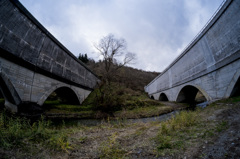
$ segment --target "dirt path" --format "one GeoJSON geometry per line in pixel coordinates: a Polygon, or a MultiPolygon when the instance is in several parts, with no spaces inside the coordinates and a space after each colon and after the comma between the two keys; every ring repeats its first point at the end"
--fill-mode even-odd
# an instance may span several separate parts
{"type": "Polygon", "coordinates": [[[67,158],[110,158],[113,156],[117,157],[119,154],[119,158],[145,158],[143,159],[150,158],[207,158],[240,158],[240,104],[234,106],[230,105],[221,109],[217,109],[209,116],[204,120],[207,122],[211,122],[226,121],[228,124],[228,128],[220,133],[217,133],[212,137],[208,139],[199,139],[195,146],[186,148],[185,151],[178,154],[171,155],[167,154],[164,156],[159,156],[156,149],[157,145],[152,138],[156,137],[160,127],[160,122],[154,122],[144,123],[117,125],[119,124],[114,125],[104,124],[94,128],[85,130],[81,130],[77,132],[72,136],[75,139],[72,142],[73,145],[77,145],[77,147],[69,153],[67,158]]]}
{"type": "Polygon", "coordinates": [[[153,148],[154,146],[150,139],[152,136],[156,136],[160,125],[156,124],[155,125],[148,123],[142,123],[140,124],[135,124],[127,126],[122,127],[119,125],[112,126],[108,125],[101,125],[100,127],[83,131],[78,132],[72,137],[80,139],[73,141],[73,144],[78,145],[79,149],[73,151],[68,155],[72,158],[98,158],[100,154],[100,156],[105,157],[109,157],[118,153],[122,154],[123,153],[132,158],[137,158],[147,156],[151,158],[157,156],[153,148]]]}
{"type": "Polygon", "coordinates": [[[218,114],[216,116],[216,120],[223,120],[228,122],[228,129],[221,133],[216,137],[209,143],[199,148],[199,151],[197,155],[204,159],[211,158],[225,159],[226,158],[240,158],[240,110],[239,105],[240,104],[236,105],[231,109],[224,110],[218,114]]]}

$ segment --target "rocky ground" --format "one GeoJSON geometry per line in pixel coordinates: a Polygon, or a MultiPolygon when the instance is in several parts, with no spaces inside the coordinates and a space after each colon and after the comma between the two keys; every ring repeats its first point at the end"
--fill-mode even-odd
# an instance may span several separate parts
{"type": "Polygon", "coordinates": [[[228,129],[224,131],[216,136],[211,140],[204,145],[200,147],[199,148],[198,153],[192,158],[196,157],[205,158],[203,159],[212,158],[216,158],[220,159],[227,158],[231,158],[233,159],[240,158],[240,111],[239,104],[234,105],[230,104],[228,109],[222,110],[216,113],[213,117],[208,119],[213,121],[215,116],[215,120],[223,120],[228,122],[228,129]]]}

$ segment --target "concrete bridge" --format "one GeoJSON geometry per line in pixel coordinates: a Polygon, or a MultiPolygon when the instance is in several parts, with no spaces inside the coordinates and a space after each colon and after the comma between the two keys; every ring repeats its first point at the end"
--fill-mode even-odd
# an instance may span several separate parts
{"type": "Polygon", "coordinates": [[[190,103],[194,101],[196,96],[199,91],[205,96],[206,100],[211,101],[227,98],[236,94],[237,92],[239,95],[240,58],[240,0],[227,0],[220,8],[205,27],[203,29],[190,44],[186,48],[179,57],[176,58],[164,71],[145,87],[145,91],[149,94],[150,97],[156,100],[166,100],[180,102],[188,102],[190,103]]]}
{"type": "Polygon", "coordinates": [[[0,3],[0,89],[5,100],[5,106],[14,112],[24,111],[24,110],[29,109],[29,105],[34,105],[41,106],[48,97],[54,91],[63,96],[68,100],[75,103],[81,103],[91,92],[99,79],[82,63],[68,50],[45,29],[21,4],[16,0],[1,0],[0,3]]]}

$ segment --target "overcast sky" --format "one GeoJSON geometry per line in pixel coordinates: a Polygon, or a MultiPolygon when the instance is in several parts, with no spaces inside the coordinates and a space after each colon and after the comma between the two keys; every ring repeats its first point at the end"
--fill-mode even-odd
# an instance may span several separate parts
{"type": "Polygon", "coordinates": [[[94,49],[93,44],[98,42],[102,37],[112,33],[117,38],[124,38],[127,43],[127,50],[136,54],[137,58],[134,65],[130,66],[143,70],[161,72],[177,57],[208,21],[220,5],[223,0],[19,0],[46,29],[50,32],[66,47],[76,56],[80,53],[86,53],[90,57],[98,60],[100,57],[96,50],[94,49]]]}

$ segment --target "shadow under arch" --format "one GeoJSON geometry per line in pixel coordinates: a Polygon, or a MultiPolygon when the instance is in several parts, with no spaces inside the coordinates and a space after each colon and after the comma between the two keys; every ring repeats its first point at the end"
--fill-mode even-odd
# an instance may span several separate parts
{"type": "Polygon", "coordinates": [[[239,77],[235,84],[229,97],[233,97],[240,96],[240,77],[239,77]]]}
{"type": "Polygon", "coordinates": [[[12,111],[15,112],[19,111],[17,110],[17,106],[21,104],[22,102],[22,101],[14,87],[7,75],[1,70],[0,71],[0,90],[5,101],[4,105],[12,111]]]}
{"type": "Polygon", "coordinates": [[[230,83],[224,96],[224,98],[227,98],[236,96],[240,96],[240,70],[238,70],[234,75],[230,83]]]}
{"type": "Polygon", "coordinates": [[[187,85],[183,87],[179,92],[176,99],[176,102],[185,103],[189,103],[191,106],[191,104],[195,105],[193,104],[204,102],[209,100],[210,99],[207,95],[203,90],[196,86],[191,85],[187,85]]]}
{"type": "Polygon", "coordinates": [[[42,105],[43,105],[44,102],[54,93],[55,93],[57,97],[61,100],[61,103],[65,103],[75,105],[79,105],[80,103],[79,99],[76,92],[70,87],[66,85],[60,84],[56,86],[46,92],[37,103],[37,104],[42,105]]]}
{"type": "Polygon", "coordinates": [[[161,93],[159,97],[159,101],[169,101],[167,95],[165,93],[161,93]]]}

